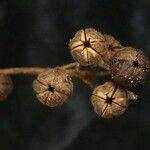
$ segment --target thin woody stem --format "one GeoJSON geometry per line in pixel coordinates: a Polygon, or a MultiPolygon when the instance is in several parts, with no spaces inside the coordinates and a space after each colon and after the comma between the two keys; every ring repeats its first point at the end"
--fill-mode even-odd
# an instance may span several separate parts
{"type": "Polygon", "coordinates": [[[62,67],[64,69],[76,68],[79,64],[76,62],[68,64],[61,66],[59,67],[62,67]]]}
{"type": "MultiPolygon", "coordinates": [[[[77,69],[75,68],[79,65],[77,63],[74,63],[66,65],[57,67],[60,68],[65,69],[68,74],[73,77],[77,77],[83,79],[85,79],[95,77],[100,77],[109,75],[111,74],[107,71],[92,72],[90,71],[77,69]],[[73,69],[68,69],[71,67],[76,67],[73,69]]],[[[44,71],[45,69],[49,69],[48,68],[36,67],[18,67],[14,68],[8,68],[0,69],[0,74],[13,75],[22,75],[20,74],[29,75],[37,75],[44,71]]]]}
{"type": "Polygon", "coordinates": [[[17,67],[15,68],[8,68],[0,69],[0,74],[13,75],[23,74],[28,75],[37,75],[45,70],[47,68],[35,67],[19,67],[21,68],[17,67]]]}
{"type": "Polygon", "coordinates": [[[93,82],[88,79],[81,79],[82,81],[92,89],[94,89],[96,86],[93,82]]]}
{"type": "MultiPolygon", "coordinates": [[[[8,68],[0,69],[0,74],[13,75],[17,75],[21,74],[28,75],[37,75],[42,72],[46,69],[48,68],[38,67],[15,67],[13,68],[8,68]]],[[[62,66],[58,66],[64,69],[70,69],[78,66],[78,63],[74,62],[74,63],[67,64],[62,66]]]]}
{"type": "Polygon", "coordinates": [[[88,78],[97,77],[101,77],[110,75],[110,72],[109,71],[105,71],[93,72],[85,70],[77,70],[73,69],[69,69],[67,70],[66,70],[69,75],[70,73],[70,76],[75,77],[84,78],[84,79],[88,78]]]}

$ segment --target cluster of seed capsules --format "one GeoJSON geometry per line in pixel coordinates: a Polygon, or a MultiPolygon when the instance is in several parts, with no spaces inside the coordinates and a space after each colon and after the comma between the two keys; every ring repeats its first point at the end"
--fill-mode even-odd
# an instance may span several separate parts
{"type": "MultiPolygon", "coordinates": [[[[149,60],[141,50],[131,47],[127,46],[127,47],[124,46],[112,36],[101,33],[92,28],[87,28],[78,31],[73,38],[69,41],[69,49],[72,56],[77,63],[81,66],[94,68],[95,67],[103,68],[109,72],[112,78],[112,81],[109,81],[94,88],[92,94],[91,98],[91,102],[93,106],[96,113],[103,118],[107,118],[108,119],[123,114],[128,106],[129,100],[137,100],[137,95],[127,89],[128,86],[134,87],[144,82],[148,76],[150,65],[149,60]]],[[[33,88],[38,100],[42,103],[50,107],[54,107],[62,105],[69,98],[73,91],[73,84],[71,78],[74,76],[62,67],[56,67],[54,68],[46,69],[41,73],[37,77],[33,82],[33,88]]],[[[0,74],[0,101],[4,101],[13,90],[13,83],[9,75],[0,74]]],[[[81,72],[80,68],[78,71],[81,72]]]]}
{"type": "MultiPolygon", "coordinates": [[[[149,60],[144,54],[141,50],[131,47],[126,47],[122,46],[120,42],[113,37],[109,35],[103,34],[99,32],[92,28],[86,28],[78,31],[73,38],[69,41],[69,49],[71,54],[75,61],[79,63],[81,67],[82,66],[95,67],[99,67],[105,69],[109,71],[112,78],[112,81],[105,82],[105,83],[94,88],[91,98],[91,102],[93,106],[96,113],[103,118],[107,118],[108,119],[123,114],[128,106],[129,100],[133,100],[137,99],[137,95],[130,91],[125,88],[131,86],[135,86],[139,84],[143,83],[148,75],[150,65],[149,60]]],[[[53,107],[61,105],[65,102],[71,94],[73,90],[73,84],[70,76],[64,69],[60,68],[52,68],[54,69],[49,69],[40,74],[37,78],[33,83],[33,88],[36,93],[37,98],[44,104],[53,107]]]]}
{"type": "Polygon", "coordinates": [[[131,47],[125,47],[121,45],[119,41],[118,41],[113,37],[109,35],[103,34],[99,32],[92,28],[89,28],[78,31],[74,37],[70,42],[69,47],[72,55],[75,61],[77,61],[80,65],[85,66],[90,66],[92,67],[99,66],[106,69],[110,71],[113,80],[120,85],[132,86],[136,86],[136,85],[144,82],[149,71],[149,61],[148,59],[141,50],[131,47]]]}

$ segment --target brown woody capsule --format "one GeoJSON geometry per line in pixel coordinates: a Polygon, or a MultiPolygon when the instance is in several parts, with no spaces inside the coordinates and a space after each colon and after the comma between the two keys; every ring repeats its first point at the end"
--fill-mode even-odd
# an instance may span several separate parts
{"type": "Polygon", "coordinates": [[[70,76],[63,70],[59,68],[54,68],[56,69],[49,69],[45,71],[38,75],[37,79],[33,82],[33,88],[39,101],[48,106],[53,107],[58,106],[63,104],[71,94],[73,90],[73,84],[72,84],[70,76]]]}
{"type": "Polygon", "coordinates": [[[97,114],[103,118],[107,118],[107,119],[111,118],[115,116],[118,116],[124,113],[128,105],[128,99],[137,99],[137,96],[131,92],[129,92],[129,97],[128,95],[128,91],[122,88],[110,81],[103,84],[104,85],[99,85],[99,86],[95,88],[92,94],[92,99],[91,97],[92,104],[94,108],[94,110],[97,114]]]}
{"type": "Polygon", "coordinates": [[[4,101],[6,98],[7,100],[7,98],[12,91],[13,89],[13,83],[10,77],[11,76],[3,75],[5,74],[0,74],[0,101],[4,101]]]}
{"type": "Polygon", "coordinates": [[[108,49],[106,50],[106,54],[104,56],[104,60],[107,67],[105,67],[109,69],[110,62],[115,53],[119,51],[122,47],[122,46],[119,41],[117,41],[114,37],[110,35],[104,34],[104,36],[108,45],[108,49]]]}
{"type": "Polygon", "coordinates": [[[88,28],[80,30],[75,34],[75,35],[73,39],[71,39],[69,44],[69,48],[71,52],[71,54],[75,61],[77,61],[80,65],[85,66],[96,66],[101,65],[99,66],[103,67],[104,62],[102,58],[103,54],[104,56],[105,51],[107,48],[107,44],[106,44],[104,36],[99,32],[92,28],[88,28]]]}
{"type": "Polygon", "coordinates": [[[136,86],[136,85],[144,82],[148,74],[150,65],[148,59],[141,50],[130,47],[124,47],[124,48],[116,53],[113,58],[110,65],[110,68],[112,75],[113,80],[119,84],[123,85],[124,86],[136,86]]]}

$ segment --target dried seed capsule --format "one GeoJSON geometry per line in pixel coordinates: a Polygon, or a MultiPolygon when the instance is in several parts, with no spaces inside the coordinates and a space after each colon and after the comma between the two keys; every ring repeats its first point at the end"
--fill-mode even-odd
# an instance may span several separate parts
{"type": "Polygon", "coordinates": [[[103,84],[104,85],[99,85],[99,86],[95,88],[92,94],[92,99],[91,97],[92,104],[94,108],[94,110],[97,114],[103,118],[107,118],[107,119],[111,118],[115,116],[118,116],[124,113],[128,105],[128,102],[130,98],[135,99],[137,99],[137,96],[131,92],[129,92],[130,95],[128,96],[128,91],[120,87],[114,83],[110,81],[103,84]]]}
{"type": "Polygon", "coordinates": [[[106,54],[104,55],[104,59],[106,66],[106,68],[110,69],[109,68],[110,62],[116,52],[118,52],[122,47],[122,46],[119,41],[117,41],[114,37],[110,35],[104,34],[104,36],[108,45],[108,49],[106,50],[106,54]]]}
{"type": "Polygon", "coordinates": [[[0,101],[4,101],[6,98],[7,100],[7,98],[12,91],[13,89],[13,83],[10,77],[10,76],[2,74],[0,74],[0,101]]]}
{"type": "Polygon", "coordinates": [[[116,53],[113,58],[110,65],[110,68],[112,75],[113,80],[119,84],[123,85],[124,86],[136,86],[136,85],[144,82],[148,74],[150,66],[148,58],[146,57],[142,51],[131,47],[124,47],[124,48],[116,53]]]}
{"type": "Polygon", "coordinates": [[[99,66],[103,67],[104,62],[102,58],[102,57],[106,51],[107,47],[104,36],[99,32],[92,28],[87,28],[79,31],[75,34],[74,38],[70,40],[69,47],[71,54],[75,61],[77,61],[80,65],[85,66],[96,66],[101,65],[99,66]]]}
{"type": "Polygon", "coordinates": [[[48,69],[40,74],[39,74],[37,78],[33,83],[33,88],[39,101],[48,106],[53,107],[60,105],[62,105],[67,99],[71,94],[73,90],[73,84],[72,84],[70,76],[66,73],[66,71],[59,68],[55,68],[53,69],[48,69]]]}

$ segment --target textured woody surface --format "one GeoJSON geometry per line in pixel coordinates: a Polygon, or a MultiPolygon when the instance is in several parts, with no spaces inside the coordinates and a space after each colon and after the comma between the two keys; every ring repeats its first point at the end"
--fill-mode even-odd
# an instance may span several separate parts
{"type": "Polygon", "coordinates": [[[13,89],[13,83],[10,77],[10,76],[5,75],[1,74],[0,75],[0,101],[4,101],[6,98],[7,100],[7,98],[12,91],[13,89]]]}
{"type": "Polygon", "coordinates": [[[49,69],[41,73],[33,83],[33,88],[36,93],[36,95],[39,101],[48,106],[53,107],[60,105],[62,105],[67,99],[71,94],[73,89],[73,85],[71,81],[71,79],[65,71],[61,69],[57,68],[55,69],[49,69]]]}
{"type": "Polygon", "coordinates": [[[71,52],[71,54],[75,61],[76,61],[82,65],[83,66],[96,66],[100,65],[100,66],[104,67],[104,63],[103,58],[102,58],[105,53],[107,48],[107,44],[106,44],[104,36],[99,32],[92,28],[87,28],[85,29],[79,30],[75,35],[73,39],[71,39],[69,44],[69,48],[71,52]]]}
{"type": "Polygon", "coordinates": [[[118,86],[112,82],[110,81],[111,82],[107,82],[102,85],[99,86],[95,88],[92,94],[92,99],[91,97],[93,108],[94,106],[94,111],[100,116],[103,118],[107,118],[107,119],[111,118],[115,116],[118,116],[124,113],[128,105],[128,98],[126,90],[118,86]]]}
{"type": "Polygon", "coordinates": [[[111,62],[110,68],[112,75],[113,80],[122,85],[127,86],[135,86],[138,84],[143,83],[148,75],[150,67],[149,60],[141,50],[130,47],[124,47],[124,48],[115,54],[111,62]]]}

